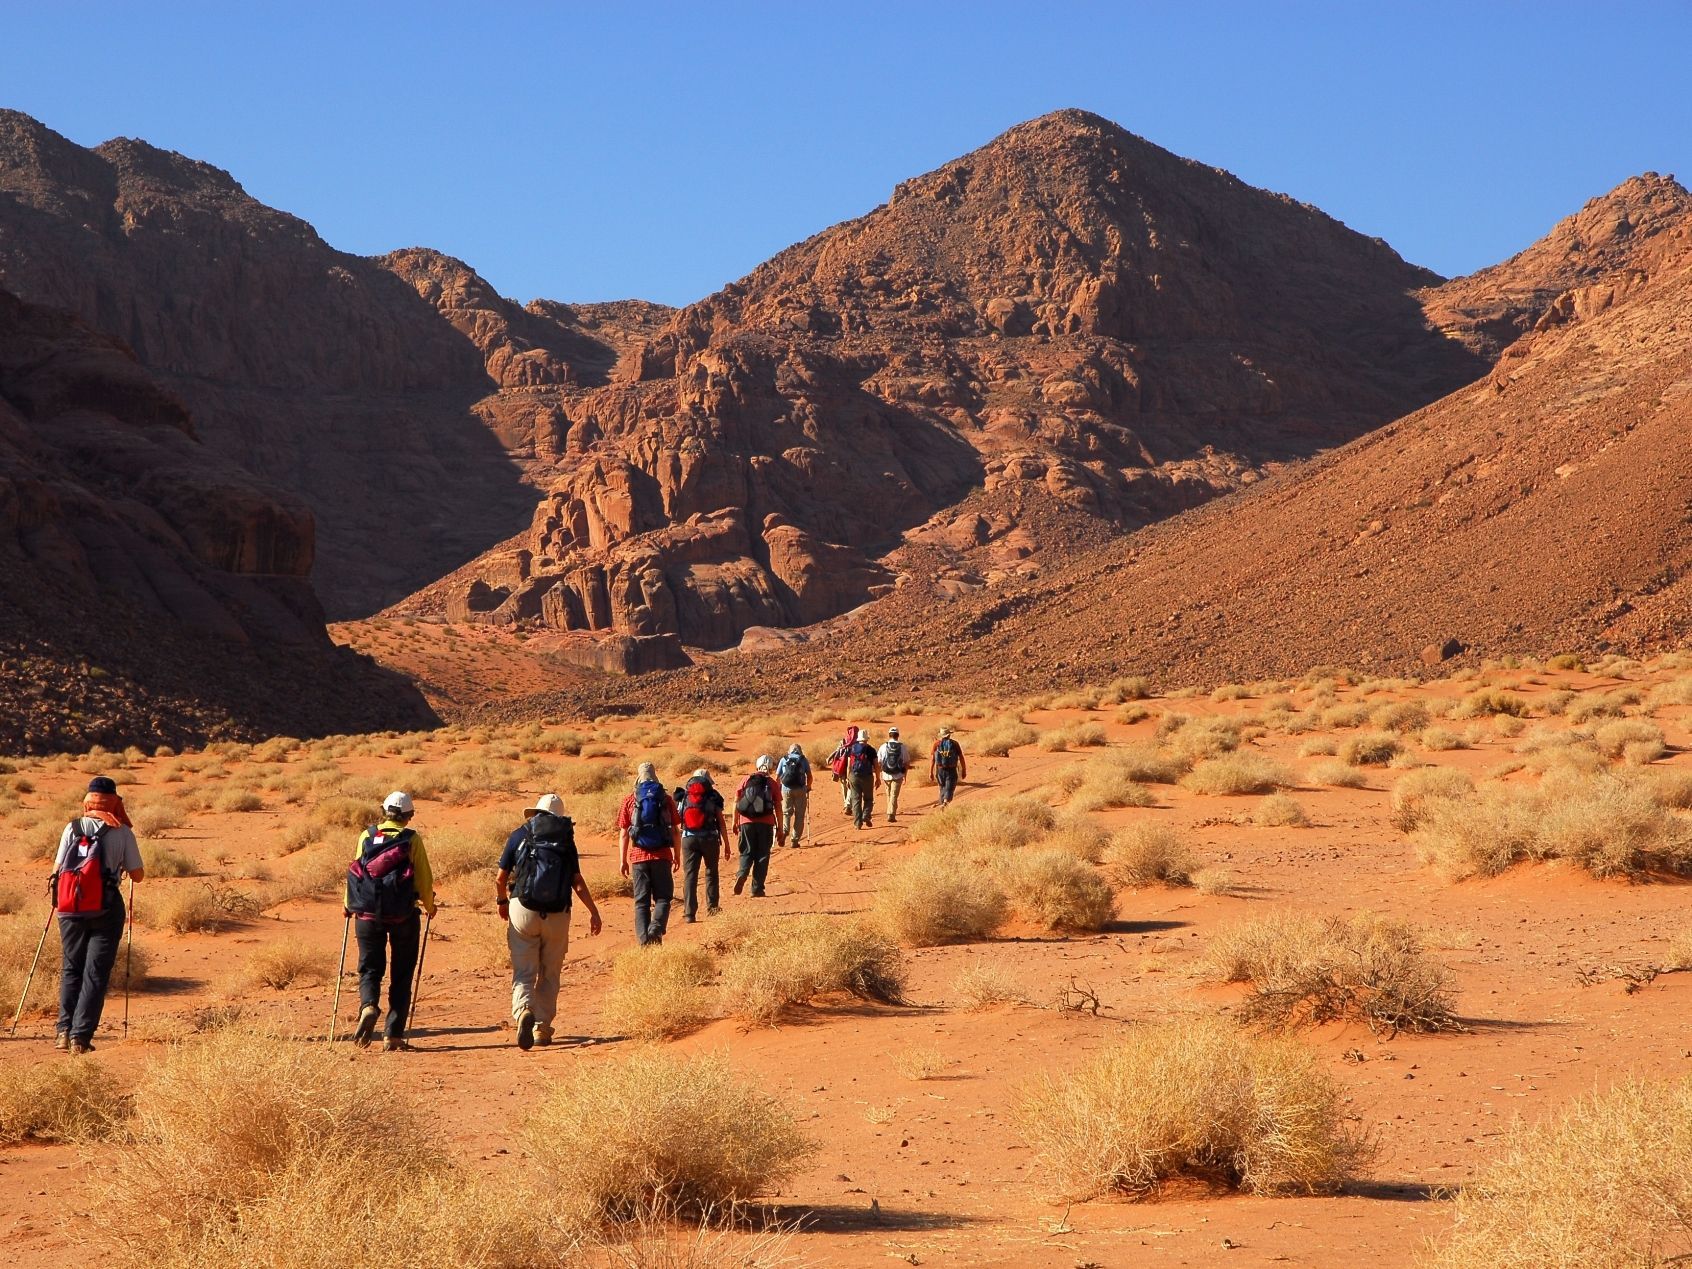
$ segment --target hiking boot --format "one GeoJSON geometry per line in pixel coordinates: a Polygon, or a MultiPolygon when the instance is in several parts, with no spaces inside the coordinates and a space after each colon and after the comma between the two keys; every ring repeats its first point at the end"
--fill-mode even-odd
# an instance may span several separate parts
{"type": "Polygon", "coordinates": [[[70,1042],[69,1033],[60,1031],[56,1033],[54,1044],[55,1049],[62,1052],[68,1051],[70,1042]]]}
{"type": "Polygon", "coordinates": [[[697,919],[697,915],[688,914],[684,914],[683,919],[685,923],[696,923],[697,919]]]}
{"type": "Polygon", "coordinates": [[[712,906],[707,909],[707,916],[719,916],[722,910],[720,906],[712,906]]]}
{"type": "Polygon", "coordinates": [[[553,1042],[554,1034],[554,1028],[549,1024],[542,1023],[536,1025],[535,1038],[535,1043],[542,1047],[550,1046],[553,1042]]]}
{"type": "Polygon", "coordinates": [[[520,1050],[527,1051],[534,1045],[536,1022],[532,1011],[525,1009],[518,1015],[517,1026],[517,1043],[520,1050]]]}
{"type": "Polygon", "coordinates": [[[649,935],[647,941],[647,946],[662,946],[663,942],[663,935],[649,935]]]}
{"type": "Polygon", "coordinates": [[[89,1053],[94,1052],[94,1047],[90,1041],[85,1041],[72,1039],[69,1044],[69,1052],[73,1055],[83,1055],[89,1053]]]}
{"type": "Polygon", "coordinates": [[[407,1041],[400,1037],[390,1036],[385,1038],[383,1048],[385,1052],[411,1051],[412,1047],[407,1041]]]}
{"type": "Polygon", "coordinates": [[[746,876],[743,874],[737,876],[733,885],[732,893],[736,895],[740,895],[744,889],[746,881],[746,876]]]}
{"type": "Polygon", "coordinates": [[[367,1047],[372,1041],[379,1018],[379,1008],[375,1005],[365,1005],[361,1010],[358,1022],[352,1037],[353,1042],[359,1047],[367,1047]]]}
{"type": "Polygon", "coordinates": [[[889,814],[887,817],[887,824],[893,824],[897,818],[894,815],[889,814]]]}

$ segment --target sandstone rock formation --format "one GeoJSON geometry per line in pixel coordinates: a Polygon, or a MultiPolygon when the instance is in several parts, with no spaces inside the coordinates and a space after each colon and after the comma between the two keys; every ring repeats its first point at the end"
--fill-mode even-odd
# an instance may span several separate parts
{"type": "Polygon", "coordinates": [[[1487,363],[1430,327],[1413,292],[1437,280],[1315,210],[1156,148],[1098,117],[1069,110],[1019,126],[981,150],[898,187],[887,205],[793,247],[723,291],[682,311],[626,358],[609,384],[565,399],[553,481],[528,531],[397,609],[582,630],[673,633],[706,649],[730,646],[748,627],[804,625],[884,593],[915,550],[958,591],[1038,571],[1072,548],[1078,520],[1129,529],[1249,483],[1275,465],[1339,444],[1484,372],[1487,363]]]}
{"type": "Polygon", "coordinates": [[[314,554],[314,522],[307,507],[262,488],[249,474],[207,452],[194,434],[186,409],[120,346],[96,334],[70,315],[29,305],[0,290],[0,669],[8,688],[0,699],[0,751],[85,748],[94,743],[179,743],[212,735],[300,734],[427,723],[429,715],[418,696],[330,643],[308,578],[314,554]]]}

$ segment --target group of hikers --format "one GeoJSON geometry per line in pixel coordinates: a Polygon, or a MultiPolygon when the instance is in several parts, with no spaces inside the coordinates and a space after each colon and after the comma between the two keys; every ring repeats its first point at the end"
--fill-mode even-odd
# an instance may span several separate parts
{"type": "MultiPolygon", "coordinates": [[[[666,934],[678,871],[683,887],[682,920],[697,922],[702,869],[706,915],[720,912],[719,864],[732,835],[739,847],[732,893],[764,898],[773,848],[803,846],[815,773],[797,742],[778,760],[762,754],[739,782],[731,804],[704,767],[690,773],[679,787],[665,788],[651,762],[641,762],[617,816],[619,872],[630,881],[637,944],[659,947],[666,934]]],[[[371,1044],[380,1026],[386,1051],[405,1050],[417,978],[437,904],[427,847],[412,823],[416,810],[409,794],[395,790],[382,801],[380,821],[363,830],[347,873],[343,904],[346,931],[356,934],[359,1011],[351,1039],[362,1048],[371,1044]],[[380,1004],[384,979],[388,996],[385,1018],[380,1004]]],[[[122,877],[140,882],[145,872],[127,812],[113,780],[102,775],[89,783],[81,815],[64,828],[50,879],[63,952],[56,1048],[76,1054],[91,1052],[125,928],[122,877]]],[[[512,1016],[520,1049],[552,1044],[561,977],[577,898],[588,913],[590,935],[601,933],[602,915],[581,872],[573,827],[562,798],[552,792],[536,798],[504,845],[495,869],[496,909],[505,922],[512,973],[512,1016]]],[[[862,727],[850,726],[828,759],[828,769],[842,787],[843,809],[859,830],[873,823],[877,792],[885,788],[887,823],[896,823],[903,785],[913,765],[896,726],[877,747],[862,727]]],[[[949,804],[967,771],[963,745],[944,727],[927,756],[940,807],[949,804]]],[[[348,942],[344,934],[335,1010],[348,942]]]]}

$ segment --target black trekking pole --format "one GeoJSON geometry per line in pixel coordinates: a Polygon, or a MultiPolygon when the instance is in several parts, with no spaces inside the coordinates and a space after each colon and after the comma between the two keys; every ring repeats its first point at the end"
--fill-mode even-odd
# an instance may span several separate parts
{"type": "Polygon", "coordinates": [[[407,1021],[408,1029],[415,1030],[416,1004],[420,992],[424,963],[432,920],[432,914],[427,914],[425,921],[414,979],[411,1006],[407,1021]]]}
{"type": "Polygon", "coordinates": [[[134,904],[134,881],[131,877],[129,884],[128,927],[126,937],[125,976],[125,992],[123,1026],[123,1039],[126,1040],[129,1027],[129,1005],[131,989],[133,931],[135,915],[134,904]]]}
{"type": "Polygon", "coordinates": [[[344,967],[352,917],[349,912],[345,917],[342,943],[333,1000],[332,1015],[328,1036],[328,1042],[333,1044],[338,1018],[339,998],[344,977],[344,967]]]}
{"type": "Polygon", "coordinates": [[[50,929],[56,908],[50,906],[48,916],[41,935],[36,952],[28,973],[16,1012],[9,1028],[8,1034],[15,1034],[42,951],[49,928],[50,929]]]}

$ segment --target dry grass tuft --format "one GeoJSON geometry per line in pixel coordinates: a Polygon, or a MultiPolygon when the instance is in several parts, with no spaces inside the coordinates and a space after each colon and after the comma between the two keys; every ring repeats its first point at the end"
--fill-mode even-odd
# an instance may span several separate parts
{"type": "Polygon", "coordinates": [[[1097,931],[1114,918],[1114,897],[1111,889],[1092,866],[1062,848],[1030,848],[1009,856],[1002,870],[1013,907],[1024,917],[1050,930],[1097,931]]]}
{"type": "Polygon", "coordinates": [[[1039,849],[1060,849],[1089,864],[1100,862],[1112,839],[1110,832],[1092,820],[1077,814],[1061,820],[1055,828],[1036,843],[1039,849]]]}
{"type": "Polygon", "coordinates": [[[1107,872],[1119,885],[1137,887],[1158,883],[1168,886],[1184,886],[1190,884],[1198,863],[1187,843],[1176,830],[1166,825],[1141,821],[1120,831],[1105,852],[1104,861],[1107,872]]]}
{"type": "Polygon", "coordinates": [[[982,756],[1004,757],[1013,749],[1034,744],[1039,738],[1039,734],[1031,727],[1014,717],[1005,717],[968,734],[971,751],[982,756]]]}
{"type": "Polygon", "coordinates": [[[1515,693],[1493,688],[1485,688],[1474,692],[1463,699],[1456,712],[1459,717],[1476,717],[1502,715],[1524,717],[1530,712],[1526,700],[1515,693]]]}
{"type": "Polygon", "coordinates": [[[633,947],[620,954],[612,965],[612,984],[603,1006],[603,1022],[615,1032],[645,1040],[667,1039],[687,1033],[708,1020],[712,1012],[706,986],[715,973],[715,960],[709,951],[697,945],[667,943],[657,947],[633,947]]]}
{"type": "Polygon", "coordinates": [[[1275,1030],[1345,1019],[1362,1020],[1375,1032],[1460,1030],[1453,1008],[1456,987],[1449,969],[1426,955],[1419,932],[1412,925],[1367,914],[1350,918],[1280,914],[1221,931],[1213,939],[1205,956],[1212,972],[1223,981],[1251,983],[1252,992],[1240,1010],[1243,1020],[1275,1030]]]}
{"type": "Polygon", "coordinates": [[[1447,728],[1436,726],[1430,726],[1422,731],[1419,738],[1423,747],[1429,751],[1441,752],[1466,749],[1470,747],[1469,742],[1461,735],[1447,728]]]}
{"type": "Polygon", "coordinates": [[[1593,737],[1596,748],[1607,757],[1613,759],[1625,757],[1629,762],[1644,765],[1661,757],[1668,751],[1662,730],[1654,724],[1642,719],[1620,719],[1597,727],[1593,737]]]}
{"type": "Polygon", "coordinates": [[[1057,825],[1057,815],[1049,805],[1033,797],[1023,796],[983,800],[955,801],[942,811],[922,817],[912,835],[928,844],[929,850],[982,863],[992,860],[1005,851],[1023,847],[1051,830],[1057,825]]]}
{"type": "Polygon", "coordinates": [[[1409,833],[1419,826],[1429,805],[1438,799],[1461,799],[1473,794],[1475,790],[1474,782],[1466,773],[1450,768],[1428,767],[1410,773],[1399,779],[1392,789],[1392,822],[1400,831],[1409,833]]]}
{"type": "Polygon", "coordinates": [[[1331,1191],[1356,1172],[1369,1158],[1369,1146],[1343,1115],[1341,1090],[1318,1056],[1291,1040],[1245,1034],[1217,1020],[1193,1019],[1140,1028],[1072,1074],[1041,1079],[1028,1088],[1017,1107],[1018,1124],[1056,1190],[1066,1199],[1083,1200],[1114,1192],[1136,1198],[1152,1196],[1164,1182],[1183,1177],[1256,1193],[1331,1191]]]}
{"type": "Polygon", "coordinates": [[[1652,1083],[1629,1078],[1608,1092],[1583,1097],[1555,1118],[1531,1125],[1515,1123],[1499,1156],[1457,1192],[1453,1234],[1436,1249],[1429,1263],[1439,1269],[1491,1269],[1495,1266],[1559,1265],[1609,1269],[1680,1262],[1692,1249],[1692,1080],[1652,1083]]]}
{"type": "Polygon", "coordinates": [[[1008,917],[1009,905],[1004,889],[992,871],[965,858],[929,850],[890,869],[882,881],[873,910],[896,940],[917,947],[989,938],[1008,917]]]}
{"type": "Polygon", "coordinates": [[[1071,796],[1071,804],[1076,810],[1084,812],[1129,807],[1148,807],[1156,804],[1154,794],[1136,779],[1136,765],[1117,762],[1114,754],[1107,754],[1086,764],[1071,796]]]}
{"type": "Polygon", "coordinates": [[[1384,765],[1403,751],[1402,741],[1395,735],[1389,732],[1360,733],[1347,738],[1338,751],[1340,759],[1351,766],[1370,765],[1384,765]]]}
{"type": "Polygon", "coordinates": [[[581,1205],[585,1217],[620,1221],[668,1211],[708,1214],[751,1199],[786,1180],[815,1153],[816,1144],[804,1137],[786,1107],[751,1082],[739,1080],[723,1056],[682,1057],[661,1049],[647,1049],[607,1061],[566,1066],[524,1126],[528,1149],[552,1186],[581,1205]]]}
{"type": "Polygon", "coordinates": [[[838,992],[889,1004],[902,1003],[905,978],[904,955],[887,935],[864,921],[810,914],[777,919],[755,928],[726,954],[721,970],[720,991],[725,1012],[763,1025],[775,1022],[785,1010],[838,992]]]}
{"type": "Polygon", "coordinates": [[[1649,786],[1605,773],[1589,774],[1560,767],[1547,773],[1537,786],[1488,785],[1470,796],[1438,799],[1423,806],[1412,838],[1422,859],[1453,879],[1496,875],[1521,860],[1567,859],[1599,877],[1620,876],[1640,877],[1653,871],[1685,871],[1692,863],[1692,840],[1686,824],[1664,808],[1649,786]]]}
{"type": "Polygon", "coordinates": [[[918,1082],[932,1079],[944,1072],[949,1064],[944,1055],[936,1049],[925,1047],[911,1047],[893,1056],[893,1068],[904,1078],[918,1082]]]}
{"type": "Polygon", "coordinates": [[[72,1143],[79,1144],[108,1139],[118,1134],[128,1110],[128,1097],[111,1073],[93,1059],[45,1061],[0,1067],[0,1146],[14,1146],[27,1141],[72,1143]]]}
{"type": "Polygon", "coordinates": [[[1181,781],[1182,785],[1195,793],[1222,796],[1269,793],[1279,788],[1297,785],[1297,777],[1282,764],[1263,755],[1249,752],[1237,752],[1199,762],[1181,781]]]}
{"type": "Polygon", "coordinates": [[[1027,987],[1004,964],[986,960],[975,960],[957,975],[952,989],[963,1009],[977,1011],[1003,1004],[1022,1004],[1028,1001],[1027,987]]]}
{"type": "Polygon", "coordinates": [[[153,904],[147,914],[147,924],[169,928],[177,933],[216,932],[233,922],[258,916],[261,910],[258,902],[225,884],[202,882],[191,886],[175,888],[153,904]]]}
{"type": "Polygon", "coordinates": [[[1038,741],[1041,748],[1049,752],[1062,752],[1072,749],[1099,747],[1106,744],[1106,733],[1100,723],[1080,722],[1039,734],[1038,741]]]}
{"type": "Polygon", "coordinates": [[[1287,794],[1277,793],[1263,798],[1252,811],[1250,817],[1253,824],[1262,827],[1302,827],[1309,824],[1308,816],[1298,801],[1287,794]]]}
{"type": "Polygon", "coordinates": [[[326,950],[308,948],[297,943],[272,943],[259,948],[248,959],[244,975],[249,982],[280,990],[296,986],[317,986],[329,981],[333,977],[334,961],[326,950]]]}
{"type": "Polygon", "coordinates": [[[1368,778],[1365,773],[1347,763],[1337,760],[1314,763],[1307,769],[1306,774],[1309,781],[1314,784],[1343,788],[1361,788],[1367,786],[1368,778]]]}

